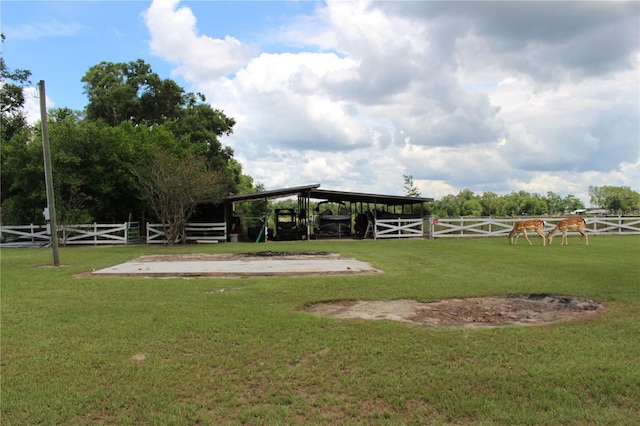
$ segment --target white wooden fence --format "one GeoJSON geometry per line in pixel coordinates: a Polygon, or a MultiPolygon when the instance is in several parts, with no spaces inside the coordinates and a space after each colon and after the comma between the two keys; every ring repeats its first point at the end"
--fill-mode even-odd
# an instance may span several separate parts
{"type": "MultiPolygon", "coordinates": [[[[126,222],[122,224],[99,224],[61,225],[57,226],[60,245],[91,245],[114,244],[119,245],[135,244],[140,242],[139,224],[135,222],[126,222]]],[[[50,225],[29,225],[19,226],[1,226],[2,244],[27,245],[48,245],[50,241],[50,225]]]]}
{"type": "MultiPolygon", "coordinates": [[[[176,243],[185,242],[204,242],[209,243],[226,242],[227,238],[227,226],[225,222],[219,222],[217,223],[187,223],[184,229],[184,233],[178,237],[176,243]]],[[[155,224],[147,223],[147,244],[166,244],[164,237],[164,232],[161,224],[155,224]]]]}
{"type": "Polygon", "coordinates": [[[124,245],[139,242],[139,228],[138,223],[110,224],[99,224],[95,223],[91,225],[69,225],[61,226],[60,229],[62,236],[60,240],[61,245],[91,245],[114,244],[124,245]]]}
{"type": "Polygon", "coordinates": [[[424,220],[421,218],[414,218],[410,219],[404,218],[396,218],[392,219],[376,219],[374,237],[375,239],[396,238],[409,238],[424,237],[424,220]]]}
{"type": "MultiPolygon", "coordinates": [[[[428,234],[429,238],[455,238],[488,237],[507,236],[517,221],[532,218],[476,218],[462,217],[460,218],[429,218],[429,227],[428,234]]],[[[640,235],[640,217],[608,216],[585,217],[586,223],[586,231],[591,235],[640,235]]],[[[545,232],[552,230],[563,217],[545,218],[545,232]]],[[[576,231],[568,233],[579,235],[576,231]]]]}
{"type": "Polygon", "coordinates": [[[5,244],[20,244],[45,245],[49,243],[50,237],[50,231],[47,225],[39,225],[29,224],[31,225],[7,226],[1,226],[1,242],[5,244]]]}
{"type": "MultiPolygon", "coordinates": [[[[431,218],[428,219],[428,228],[425,233],[425,221],[421,219],[377,219],[375,223],[374,238],[378,239],[395,238],[452,238],[493,237],[506,236],[511,230],[515,222],[526,218],[431,218]]],[[[140,242],[140,228],[136,221],[122,224],[63,225],[58,227],[60,245],[105,245],[110,244],[119,245],[136,244],[140,242]]],[[[591,235],[640,235],[640,217],[608,216],[585,217],[587,224],[587,232],[591,235]]],[[[49,226],[32,224],[19,226],[1,226],[1,246],[15,245],[44,246],[50,243],[49,226]]],[[[184,234],[180,236],[177,242],[224,242],[228,239],[226,222],[216,223],[187,223],[184,234]]],[[[147,224],[146,234],[147,244],[166,244],[161,224],[147,224]]],[[[563,217],[545,218],[545,232],[550,231],[563,217]]]]}

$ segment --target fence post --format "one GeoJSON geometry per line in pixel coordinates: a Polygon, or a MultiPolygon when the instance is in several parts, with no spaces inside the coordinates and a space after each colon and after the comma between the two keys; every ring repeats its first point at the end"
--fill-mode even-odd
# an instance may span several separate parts
{"type": "Polygon", "coordinates": [[[618,220],[618,232],[621,233],[622,233],[622,218],[620,214],[619,213],[618,220]]]}

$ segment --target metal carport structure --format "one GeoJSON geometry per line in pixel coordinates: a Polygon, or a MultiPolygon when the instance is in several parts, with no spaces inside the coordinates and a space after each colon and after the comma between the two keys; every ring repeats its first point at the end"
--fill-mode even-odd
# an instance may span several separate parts
{"type": "Polygon", "coordinates": [[[309,225],[311,217],[310,206],[310,200],[315,200],[339,202],[348,202],[353,213],[365,214],[365,209],[372,212],[374,219],[382,212],[390,213],[396,216],[406,215],[404,211],[405,206],[414,206],[433,201],[433,198],[400,196],[320,189],[321,184],[308,185],[270,190],[247,194],[230,195],[225,200],[225,214],[228,219],[233,214],[235,203],[244,202],[266,201],[273,199],[297,196],[299,217],[302,226],[306,226],[308,239],[310,235],[309,225]],[[379,210],[393,208],[393,212],[379,210]],[[399,206],[401,210],[398,214],[397,210],[399,206]]]}

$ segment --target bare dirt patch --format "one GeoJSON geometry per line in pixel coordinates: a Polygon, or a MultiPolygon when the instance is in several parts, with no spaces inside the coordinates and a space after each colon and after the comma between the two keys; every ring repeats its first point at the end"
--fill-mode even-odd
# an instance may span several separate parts
{"type": "Polygon", "coordinates": [[[586,298],[545,294],[535,294],[531,295],[517,295],[456,299],[448,299],[427,303],[409,299],[368,301],[356,300],[348,300],[318,303],[306,306],[302,310],[316,315],[348,319],[366,319],[371,320],[382,319],[421,324],[426,326],[463,327],[527,326],[548,324],[563,321],[569,321],[596,316],[604,310],[604,306],[600,303],[586,298]]]}

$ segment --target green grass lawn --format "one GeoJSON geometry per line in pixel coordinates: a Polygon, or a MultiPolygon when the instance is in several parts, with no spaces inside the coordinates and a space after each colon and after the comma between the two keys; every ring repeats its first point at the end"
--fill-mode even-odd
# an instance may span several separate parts
{"type": "Polygon", "coordinates": [[[578,245],[578,238],[570,237],[568,246],[528,246],[525,241],[511,247],[505,238],[483,239],[388,241],[319,241],[160,247],[77,247],[60,249],[61,266],[53,268],[49,249],[5,249],[1,250],[1,421],[3,425],[152,424],[192,425],[197,424],[262,425],[320,424],[325,425],[382,424],[621,425],[640,422],[640,236],[592,237],[588,247],[578,245]],[[344,299],[390,299],[411,298],[426,301],[452,297],[544,293],[589,297],[605,303],[605,313],[592,319],[543,326],[472,329],[435,328],[390,321],[343,320],[313,316],[296,309],[308,303],[344,299]],[[379,275],[345,276],[169,279],[74,277],[81,273],[114,265],[144,254],[243,251],[330,251],[369,262],[385,272],[379,275]]]}

